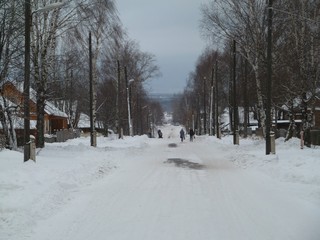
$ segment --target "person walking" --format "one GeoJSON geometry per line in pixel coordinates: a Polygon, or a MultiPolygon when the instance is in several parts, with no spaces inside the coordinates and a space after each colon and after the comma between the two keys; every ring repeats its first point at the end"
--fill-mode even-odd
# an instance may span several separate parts
{"type": "Polygon", "coordinates": [[[194,131],[191,127],[190,129],[189,132],[190,137],[190,141],[193,142],[194,135],[194,131]]]}
{"type": "Polygon", "coordinates": [[[182,143],[185,138],[185,133],[183,129],[183,127],[180,131],[180,138],[182,143]]]}
{"type": "Polygon", "coordinates": [[[158,131],[158,137],[161,138],[162,138],[162,133],[160,129],[158,131]]]}

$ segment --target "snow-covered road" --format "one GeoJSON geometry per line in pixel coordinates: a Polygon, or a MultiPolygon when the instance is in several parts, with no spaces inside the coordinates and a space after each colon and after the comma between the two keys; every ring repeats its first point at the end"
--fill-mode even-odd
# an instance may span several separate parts
{"type": "Polygon", "coordinates": [[[319,223],[320,211],[319,205],[314,204],[301,198],[301,189],[296,185],[292,185],[275,180],[264,174],[250,169],[241,169],[228,160],[230,146],[210,143],[199,137],[192,144],[188,141],[180,144],[176,136],[177,128],[164,129],[165,135],[172,138],[154,139],[148,147],[123,149],[121,158],[117,159],[117,169],[108,174],[99,181],[79,189],[73,193],[72,198],[55,213],[51,217],[38,221],[28,239],[37,240],[107,240],[251,240],[318,240],[320,235],[319,223]],[[177,147],[169,147],[169,143],[177,143],[177,147]]]}

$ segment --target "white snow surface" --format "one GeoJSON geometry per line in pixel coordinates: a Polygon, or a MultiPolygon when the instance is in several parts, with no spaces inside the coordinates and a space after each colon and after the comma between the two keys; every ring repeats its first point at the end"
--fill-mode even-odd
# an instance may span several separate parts
{"type": "Polygon", "coordinates": [[[162,128],[164,139],[150,139],[145,136],[127,137],[118,140],[114,135],[108,138],[98,137],[96,148],[90,146],[90,138],[73,139],[63,143],[46,144],[45,149],[38,150],[36,162],[30,161],[23,163],[23,153],[6,150],[0,151],[0,240],[7,240],[152,240],[316,240],[320,240],[320,148],[306,148],[302,150],[298,138],[285,142],[283,138],[276,141],[276,155],[265,155],[265,141],[257,139],[240,139],[240,145],[232,145],[232,136],[224,137],[220,140],[210,136],[196,136],[195,142],[179,142],[180,126],[167,125],[162,128]],[[177,147],[168,147],[174,143],[177,147]]]}

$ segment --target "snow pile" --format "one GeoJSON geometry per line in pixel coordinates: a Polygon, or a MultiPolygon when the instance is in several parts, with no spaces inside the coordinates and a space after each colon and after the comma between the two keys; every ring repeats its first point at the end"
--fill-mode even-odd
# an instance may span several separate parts
{"type": "MultiPolygon", "coordinates": [[[[300,149],[300,140],[294,137],[285,143],[284,138],[280,138],[276,140],[276,154],[265,155],[265,140],[258,138],[254,139],[250,138],[247,139],[240,139],[240,146],[233,146],[233,151],[229,151],[230,160],[240,167],[243,168],[253,168],[258,169],[273,177],[277,177],[284,181],[295,182],[310,184],[320,185],[320,176],[319,172],[320,166],[320,149],[317,145],[310,148],[305,147],[304,149],[300,149]]],[[[211,141],[222,143],[224,145],[232,145],[233,141],[232,135],[228,137],[224,137],[222,140],[212,139],[211,137],[211,141]]]]}
{"type": "Polygon", "coordinates": [[[0,151],[0,239],[19,239],[15,236],[35,223],[41,219],[45,219],[51,215],[67,202],[72,200],[74,191],[75,193],[81,188],[92,184],[117,168],[117,160],[124,158],[124,154],[120,149],[129,148],[136,149],[147,146],[146,136],[116,140],[114,135],[109,138],[98,137],[98,142],[102,147],[94,148],[90,146],[90,138],[80,138],[64,143],[57,143],[47,144],[45,148],[39,151],[36,158],[36,163],[31,160],[23,164],[23,153],[7,150],[0,151]]]}

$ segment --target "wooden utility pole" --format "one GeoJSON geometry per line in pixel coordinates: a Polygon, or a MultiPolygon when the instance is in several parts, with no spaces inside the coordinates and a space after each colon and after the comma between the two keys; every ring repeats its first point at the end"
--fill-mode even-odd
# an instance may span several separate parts
{"type": "Polygon", "coordinates": [[[211,79],[210,97],[210,105],[209,122],[209,134],[210,136],[214,135],[213,130],[212,132],[213,118],[213,108],[214,92],[213,90],[214,86],[213,81],[214,83],[214,68],[212,68],[211,79]]]}
{"type": "Polygon", "coordinates": [[[24,77],[24,162],[29,160],[30,158],[30,107],[29,103],[30,95],[30,47],[31,15],[31,1],[29,0],[25,0],[25,56],[24,77]]]}
{"type": "Polygon", "coordinates": [[[120,62],[121,61],[117,60],[117,85],[116,106],[116,127],[119,138],[119,139],[122,138],[120,123],[120,90],[121,86],[120,83],[121,79],[120,72],[121,74],[120,66],[120,62]]]}
{"type": "Polygon", "coordinates": [[[248,90],[247,92],[248,86],[248,73],[247,69],[248,67],[248,63],[247,59],[245,59],[244,66],[244,77],[243,75],[244,82],[243,86],[244,104],[244,137],[247,138],[248,132],[248,126],[249,118],[248,120],[249,115],[248,102],[248,90]]]}
{"type": "Polygon", "coordinates": [[[234,39],[233,44],[233,117],[234,121],[233,128],[233,143],[236,144],[234,145],[239,144],[239,140],[238,125],[238,108],[237,104],[236,87],[236,42],[234,39]]]}
{"type": "Polygon", "coordinates": [[[218,61],[216,61],[215,66],[215,121],[216,137],[220,139],[221,138],[220,133],[219,115],[219,95],[218,97],[219,92],[218,75],[218,61]]]}
{"type": "Polygon", "coordinates": [[[89,32],[89,71],[90,89],[90,134],[91,146],[96,147],[96,139],[95,120],[95,114],[94,99],[95,89],[93,77],[93,73],[92,54],[92,41],[91,32],[89,32]]]}
{"type": "Polygon", "coordinates": [[[271,127],[271,97],[272,77],[272,23],[273,11],[272,7],[273,3],[273,0],[269,0],[268,7],[268,29],[267,44],[268,42],[267,51],[267,77],[266,90],[267,94],[266,95],[267,99],[266,104],[266,149],[266,155],[269,155],[271,152],[271,139],[270,135],[271,127]]]}
{"type": "Polygon", "coordinates": [[[204,115],[203,120],[204,134],[208,133],[207,132],[207,118],[206,103],[206,77],[203,77],[203,105],[204,115]]]}

